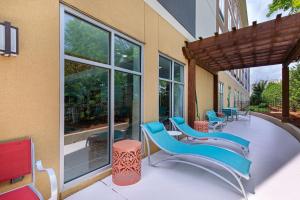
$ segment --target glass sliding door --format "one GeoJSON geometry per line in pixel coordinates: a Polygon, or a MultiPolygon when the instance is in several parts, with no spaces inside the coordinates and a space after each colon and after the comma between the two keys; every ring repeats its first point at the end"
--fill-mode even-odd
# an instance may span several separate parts
{"type": "Polygon", "coordinates": [[[73,10],[63,6],[61,14],[61,24],[63,32],[61,36],[63,38],[62,59],[62,73],[61,77],[63,81],[61,102],[63,106],[61,110],[63,119],[61,124],[63,137],[63,183],[73,184],[70,182],[94,171],[98,173],[102,168],[111,164],[111,159],[112,143],[127,138],[139,140],[140,136],[141,110],[142,52],[142,46],[131,39],[73,10]]]}
{"type": "Polygon", "coordinates": [[[110,74],[109,69],[103,68],[89,64],[91,61],[105,64],[109,64],[109,52],[110,34],[109,32],[66,12],[64,18],[64,54],[70,58],[65,60],[64,71],[64,183],[69,182],[77,178],[109,164],[110,162],[110,146],[109,105],[109,91],[110,74]]]}
{"type": "Polygon", "coordinates": [[[124,139],[134,139],[139,140],[140,126],[141,117],[140,116],[140,94],[141,90],[140,85],[140,76],[135,75],[123,72],[115,71],[115,111],[114,140],[115,142],[124,139]]]}
{"type": "Polygon", "coordinates": [[[114,99],[115,105],[114,107],[115,111],[114,120],[115,118],[114,129],[114,142],[118,141],[122,139],[134,139],[139,140],[140,134],[140,126],[141,118],[140,114],[141,106],[141,63],[141,48],[134,43],[115,34],[115,38],[114,42],[115,46],[114,55],[115,60],[114,62],[116,67],[115,74],[115,90],[114,99]]]}
{"type": "Polygon", "coordinates": [[[65,164],[64,178],[66,183],[76,178],[108,164],[109,162],[109,70],[67,60],[65,60],[65,86],[64,91],[65,97],[65,115],[64,122],[65,135],[64,140],[65,146],[64,150],[65,164]]]}
{"type": "Polygon", "coordinates": [[[164,123],[165,126],[169,126],[169,117],[171,117],[171,104],[172,102],[171,83],[167,81],[160,80],[159,83],[159,121],[163,123],[164,123]]]}
{"type": "Polygon", "coordinates": [[[174,85],[174,91],[173,96],[174,94],[173,116],[178,116],[183,117],[184,113],[184,66],[176,62],[174,62],[174,79],[173,77],[174,85]]]}

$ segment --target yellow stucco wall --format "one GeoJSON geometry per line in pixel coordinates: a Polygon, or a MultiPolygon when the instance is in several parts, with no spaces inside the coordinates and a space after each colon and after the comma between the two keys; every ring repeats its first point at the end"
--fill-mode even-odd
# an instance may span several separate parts
{"type": "MultiPolygon", "coordinates": [[[[5,21],[9,21],[15,26],[19,27],[20,45],[20,54],[16,57],[0,57],[0,141],[27,136],[32,137],[35,144],[36,154],[36,159],[41,159],[45,167],[53,167],[58,175],[59,169],[59,1],[33,1],[11,0],[9,1],[0,1],[0,22],[5,21]]],[[[49,195],[49,186],[47,176],[37,173],[37,185],[39,189],[45,196],[49,195]]],[[[9,185],[3,182],[0,186],[0,193],[8,189],[24,183],[9,185]]],[[[27,177],[25,182],[29,181],[30,177],[27,177]]]]}
{"type": "Polygon", "coordinates": [[[196,66],[196,89],[198,105],[198,109],[200,118],[200,120],[204,120],[206,110],[214,108],[213,107],[213,75],[207,71],[202,68],[198,66],[196,66]]]}
{"type": "Polygon", "coordinates": [[[139,41],[144,41],[145,33],[144,24],[145,26],[144,14],[145,4],[143,0],[63,0],[63,3],[69,6],[69,7],[73,7],[79,9],[83,13],[88,15],[115,29],[120,31],[139,41]]]}
{"type": "Polygon", "coordinates": [[[238,91],[243,95],[244,95],[246,99],[249,99],[249,93],[232,77],[226,72],[219,72],[219,82],[220,82],[224,83],[224,97],[223,101],[224,103],[224,107],[228,107],[228,99],[227,101],[229,89],[228,88],[230,85],[231,89],[230,102],[230,107],[233,107],[234,105],[234,91],[238,91]]]}
{"type": "MultiPolygon", "coordinates": [[[[60,68],[59,63],[59,1],[30,1],[13,0],[9,1],[0,1],[1,12],[0,21],[9,21],[20,29],[20,54],[16,57],[0,57],[0,134],[0,141],[25,136],[31,136],[35,142],[37,159],[43,160],[44,166],[54,168],[58,179],[60,178],[60,157],[59,152],[60,148],[59,115],[59,72],[60,68]]],[[[145,44],[144,53],[144,122],[158,120],[158,56],[160,52],[185,64],[185,116],[187,113],[187,61],[184,57],[181,49],[186,39],[142,0],[105,0],[100,1],[96,0],[81,1],[75,0],[65,0],[63,3],[145,44]]],[[[109,170],[66,191],[62,196],[66,196],[108,175],[110,170],[109,170]]],[[[49,195],[49,186],[47,176],[38,174],[37,179],[38,188],[47,199],[49,195]]],[[[1,192],[24,183],[24,181],[18,184],[10,185],[6,183],[0,185],[1,192]]],[[[26,177],[25,182],[30,181],[30,177],[26,177]]]]}

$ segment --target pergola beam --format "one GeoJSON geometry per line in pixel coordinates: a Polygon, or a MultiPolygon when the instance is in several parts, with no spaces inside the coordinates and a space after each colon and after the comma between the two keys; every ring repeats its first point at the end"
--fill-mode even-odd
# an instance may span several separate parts
{"type": "Polygon", "coordinates": [[[216,111],[217,113],[218,109],[218,76],[219,75],[215,74],[213,76],[213,107],[214,111],[216,111]]]}
{"type": "Polygon", "coordinates": [[[195,125],[193,125],[195,120],[196,110],[196,61],[195,59],[191,59],[189,60],[188,73],[188,124],[193,127],[195,125]]]}
{"type": "Polygon", "coordinates": [[[299,38],[296,44],[291,50],[286,57],[284,63],[284,65],[289,65],[291,62],[299,60],[300,56],[300,40],[299,38]]]}

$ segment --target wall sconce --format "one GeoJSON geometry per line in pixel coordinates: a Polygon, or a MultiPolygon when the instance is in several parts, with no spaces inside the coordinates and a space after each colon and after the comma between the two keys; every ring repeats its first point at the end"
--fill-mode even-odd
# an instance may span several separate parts
{"type": "Polygon", "coordinates": [[[19,53],[18,40],[18,28],[10,25],[12,23],[4,21],[6,22],[0,23],[0,55],[7,56],[15,56],[19,53]]]}

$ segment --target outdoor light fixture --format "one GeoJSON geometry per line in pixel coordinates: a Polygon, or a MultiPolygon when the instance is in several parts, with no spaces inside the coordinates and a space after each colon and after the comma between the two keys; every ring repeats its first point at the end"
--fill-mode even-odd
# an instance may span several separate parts
{"type": "Polygon", "coordinates": [[[17,55],[19,50],[18,47],[18,28],[11,26],[11,24],[12,23],[4,21],[6,22],[0,23],[0,55],[7,56],[15,56],[17,55]]]}

